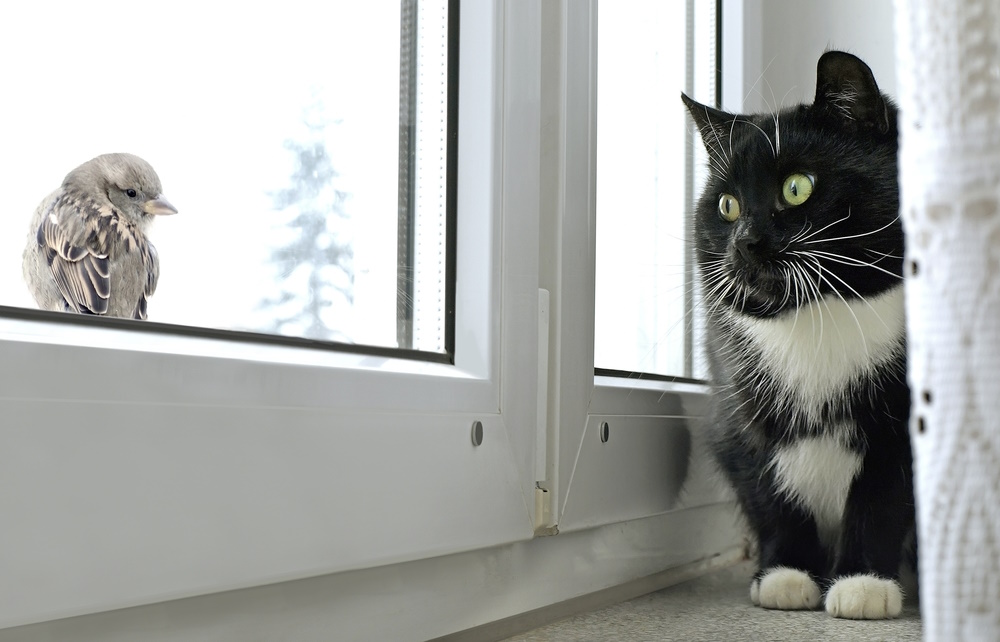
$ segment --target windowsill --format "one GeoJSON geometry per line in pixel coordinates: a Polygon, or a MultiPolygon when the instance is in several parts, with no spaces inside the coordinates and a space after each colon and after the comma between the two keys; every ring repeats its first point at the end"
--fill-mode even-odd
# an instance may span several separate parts
{"type": "Polygon", "coordinates": [[[448,356],[385,347],[342,345],[321,342],[303,341],[304,345],[294,345],[295,339],[277,336],[270,337],[249,333],[118,319],[93,319],[61,319],[63,314],[0,306],[0,341],[10,341],[102,349],[226,359],[284,365],[356,370],[460,379],[475,379],[474,375],[446,362],[448,356]]]}
{"type": "Polygon", "coordinates": [[[632,389],[651,390],[661,392],[685,393],[692,394],[702,394],[710,392],[710,387],[706,382],[688,381],[671,381],[655,378],[644,378],[641,373],[635,376],[625,377],[598,375],[594,378],[595,387],[604,387],[614,389],[632,389]]]}

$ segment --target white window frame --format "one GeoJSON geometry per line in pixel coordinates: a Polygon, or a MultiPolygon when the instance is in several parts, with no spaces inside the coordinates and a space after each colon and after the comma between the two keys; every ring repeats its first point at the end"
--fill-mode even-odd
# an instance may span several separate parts
{"type": "MultiPolygon", "coordinates": [[[[12,551],[0,572],[0,628],[222,591],[350,571],[365,573],[396,567],[400,576],[449,570],[453,577],[476,577],[506,559],[508,573],[492,573],[483,591],[502,595],[556,569],[562,575],[525,592],[528,600],[470,613],[454,607],[478,597],[460,580],[439,601],[393,626],[417,638],[483,623],[719,554],[740,541],[730,506],[699,468],[689,479],[685,497],[676,494],[677,448],[688,435],[695,469],[705,460],[698,431],[688,424],[703,411],[705,389],[699,385],[611,380],[593,376],[597,0],[463,2],[461,17],[455,365],[18,319],[0,318],[0,550],[12,551]],[[571,562],[594,550],[603,550],[587,568],[571,562]],[[484,425],[482,446],[473,445],[473,423],[484,425]],[[604,421],[612,427],[607,444],[598,439],[604,421]]],[[[386,599],[352,607],[354,625],[382,631],[386,599]]]]}
{"type": "MultiPolygon", "coordinates": [[[[556,245],[559,263],[543,267],[542,281],[553,283],[552,317],[558,321],[553,341],[557,374],[550,379],[550,425],[557,427],[550,438],[555,450],[549,457],[550,485],[558,509],[560,533],[667,513],[678,507],[678,497],[668,490],[677,484],[673,477],[685,463],[683,448],[690,447],[695,466],[703,466],[707,457],[697,420],[706,410],[708,388],[705,384],[594,376],[596,209],[596,70],[597,66],[596,3],[591,3],[588,23],[578,3],[563,2],[564,44],[560,109],[562,120],[558,214],[552,238],[543,240],[556,245]],[[613,434],[605,445],[599,433],[605,423],[613,434]]],[[[718,502],[723,495],[698,475],[688,480],[684,505],[718,502]]],[[[714,16],[714,7],[703,0],[688,1],[689,31],[705,36],[704,22],[714,16]]],[[[715,90],[715,73],[696,74],[685,91],[708,101],[715,90]]],[[[696,68],[715,70],[714,60],[696,61],[696,68]]],[[[690,183],[692,204],[701,185],[690,183]]]]}

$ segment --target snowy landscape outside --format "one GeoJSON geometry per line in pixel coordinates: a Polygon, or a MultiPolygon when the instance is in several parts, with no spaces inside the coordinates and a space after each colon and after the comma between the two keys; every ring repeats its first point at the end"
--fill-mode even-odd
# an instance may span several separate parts
{"type": "Polygon", "coordinates": [[[21,278],[21,258],[32,212],[74,167],[104,152],[130,152],[149,160],[161,178],[164,193],[180,213],[155,220],[149,235],[161,258],[161,278],[149,305],[149,320],[202,327],[270,332],[382,346],[396,346],[396,254],[400,53],[400,2],[314,2],[302,0],[242,6],[219,2],[179,2],[163,5],[103,0],[83,3],[46,2],[20,3],[6,8],[0,26],[0,49],[6,97],[0,117],[0,174],[5,195],[3,218],[7,233],[0,235],[0,305],[36,307],[21,278]]]}

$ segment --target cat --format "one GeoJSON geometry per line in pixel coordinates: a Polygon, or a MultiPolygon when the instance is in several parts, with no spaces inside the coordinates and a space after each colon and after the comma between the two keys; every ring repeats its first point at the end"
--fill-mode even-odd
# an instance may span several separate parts
{"type": "Polygon", "coordinates": [[[879,89],[869,66],[846,52],[828,51],[818,61],[815,101],[769,114],[737,115],[710,108],[682,95],[709,155],[709,178],[695,210],[695,251],[701,301],[706,321],[706,352],[714,395],[709,436],[715,458],[732,486],[757,542],[759,567],[749,589],[753,604],[772,609],[824,609],[835,617],[878,619],[899,616],[903,597],[898,577],[905,543],[914,526],[912,458],[908,429],[910,394],[906,380],[906,345],[903,292],[903,240],[897,181],[897,108],[879,89]]]}

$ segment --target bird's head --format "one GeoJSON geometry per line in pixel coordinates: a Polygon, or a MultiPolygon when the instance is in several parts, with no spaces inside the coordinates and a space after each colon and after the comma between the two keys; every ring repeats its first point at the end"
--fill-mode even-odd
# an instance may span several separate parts
{"type": "Polygon", "coordinates": [[[91,194],[96,198],[106,197],[115,208],[143,228],[154,216],[176,214],[178,210],[163,196],[160,179],[149,163],[135,155],[122,153],[100,155],[72,171],[65,179],[64,184],[91,194]]]}

